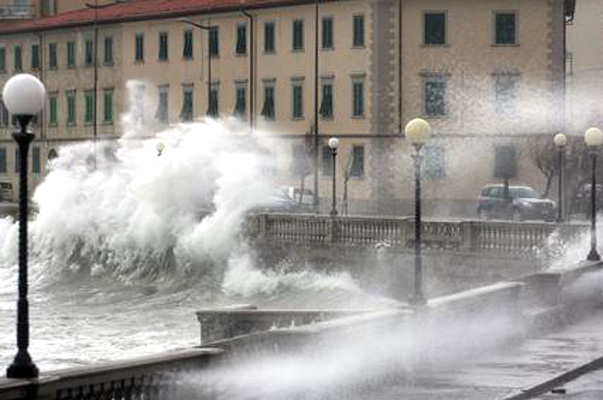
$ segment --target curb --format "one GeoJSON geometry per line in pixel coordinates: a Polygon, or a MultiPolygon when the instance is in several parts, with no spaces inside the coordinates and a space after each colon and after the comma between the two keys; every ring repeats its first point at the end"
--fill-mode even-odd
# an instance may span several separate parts
{"type": "Polygon", "coordinates": [[[579,366],[530,388],[520,390],[520,392],[504,398],[500,400],[526,400],[531,399],[536,396],[544,394],[558,387],[583,375],[603,368],[603,356],[602,356],[585,364],[579,366]]]}

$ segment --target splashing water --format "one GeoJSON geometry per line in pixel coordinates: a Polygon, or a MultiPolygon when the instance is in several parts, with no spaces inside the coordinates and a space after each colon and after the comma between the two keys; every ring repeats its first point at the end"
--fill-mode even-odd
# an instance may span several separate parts
{"type": "MultiPolygon", "coordinates": [[[[32,196],[39,210],[30,223],[30,290],[32,337],[31,352],[38,365],[48,368],[151,353],[171,348],[194,345],[199,341],[194,313],[197,308],[223,305],[242,299],[254,301],[261,306],[304,306],[307,299],[316,299],[324,307],[326,299],[333,298],[349,307],[348,300],[374,301],[360,291],[349,274],[331,275],[317,272],[280,270],[267,272],[258,270],[239,235],[239,226],[248,212],[269,199],[273,188],[262,172],[271,162],[273,144],[248,135],[234,123],[209,121],[181,125],[162,132],[154,139],[135,139],[144,129],[132,113],[124,117],[124,136],[113,151],[99,151],[93,143],[65,146],[50,166],[50,172],[32,196]],[[165,144],[165,149],[159,157],[155,146],[159,140],[165,144]]],[[[0,363],[8,364],[14,349],[14,335],[18,225],[7,217],[0,220],[0,283],[0,363]]]]}

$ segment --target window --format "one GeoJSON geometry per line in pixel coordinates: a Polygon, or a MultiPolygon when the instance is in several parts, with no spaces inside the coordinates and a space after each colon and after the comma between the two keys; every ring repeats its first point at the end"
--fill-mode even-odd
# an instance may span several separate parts
{"type": "Polygon", "coordinates": [[[238,55],[246,54],[246,26],[244,23],[241,23],[237,24],[237,37],[235,53],[238,55]]]}
{"type": "Polygon", "coordinates": [[[48,16],[56,14],[56,0],[43,0],[43,14],[44,16],[48,16]]]}
{"type": "Polygon", "coordinates": [[[274,22],[268,22],[264,24],[264,53],[275,53],[275,26],[274,22]]]}
{"type": "Polygon", "coordinates": [[[274,87],[273,83],[264,85],[264,103],[261,112],[262,116],[267,119],[275,119],[275,108],[274,87]]]}
{"type": "Polygon", "coordinates": [[[68,91],[66,95],[67,103],[67,124],[70,125],[74,125],[76,122],[76,92],[74,91],[68,91]]]}
{"type": "Polygon", "coordinates": [[[19,173],[21,169],[21,161],[20,152],[18,148],[15,148],[15,168],[15,173],[19,173]]]}
{"type": "Polygon", "coordinates": [[[353,77],[352,80],[353,97],[352,112],[353,117],[364,117],[364,81],[363,77],[353,77]]]}
{"type": "Polygon", "coordinates": [[[49,68],[54,69],[58,68],[57,57],[57,44],[55,43],[49,43],[49,68]]]}
{"type": "Polygon", "coordinates": [[[303,20],[294,20],[293,23],[293,51],[304,51],[304,29],[303,20]]]}
{"type": "Polygon", "coordinates": [[[329,17],[324,17],[322,20],[322,49],[333,49],[333,18],[329,17]]]}
{"type": "Polygon", "coordinates": [[[7,161],[6,148],[2,147],[0,147],[0,173],[7,173],[7,161]]]}
{"type": "Polygon", "coordinates": [[[136,62],[140,62],[144,61],[144,34],[140,33],[135,35],[135,60],[136,62]]]}
{"type": "Polygon", "coordinates": [[[424,12],[424,44],[429,45],[442,45],[446,44],[446,14],[443,12],[424,12]]]}
{"type": "Polygon", "coordinates": [[[424,87],[423,99],[424,97],[424,114],[428,116],[441,116],[446,114],[446,81],[443,76],[437,74],[433,75],[425,76],[423,83],[424,87]]]}
{"type": "Polygon", "coordinates": [[[514,12],[495,12],[495,30],[494,34],[495,38],[495,44],[500,45],[512,45],[517,44],[517,33],[516,18],[517,14],[514,12]]]}
{"type": "Polygon", "coordinates": [[[353,146],[352,151],[352,159],[350,169],[350,176],[359,178],[363,176],[364,172],[364,146],[359,145],[353,146]]]}
{"type": "Polygon", "coordinates": [[[54,94],[49,96],[49,125],[56,125],[58,120],[58,105],[57,101],[58,99],[56,95],[57,94],[54,94]]]}
{"type": "Polygon", "coordinates": [[[303,118],[303,81],[295,80],[292,85],[292,118],[297,119],[303,118]]]}
{"type": "Polygon", "coordinates": [[[94,95],[93,91],[86,91],[85,94],[85,123],[89,124],[92,123],[94,116],[94,95]]]}
{"type": "Polygon", "coordinates": [[[323,82],[322,87],[322,99],[319,112],[321,116],[326,119],[333,118],[333,86],[332,82],[323,82]]]}
{"type": "Polygon", "coordinates": [[[41,173],[41,155],[40,148],[36,146],[37,147],[33,147],[32,152],[32,173],[37,174],[41,173]]]}
{"type": "Polygon", "coordinates": [[[193,85],[183,85],[183,97],[181,113],[180,114],[180,118],[182,122],[189,122],[193,120],[193,85]]]}
{"type": "Polygon", "coordinates": [[[162,33],[159,33],[159,47],[158,58],[160,61],[164,61],[168,59],[168,33],[164,32],[160,32],[162,33]]]}
{"type": "Polygon", "coordinates": [[[518,88],[518,84],[519,74],[515,73],[506,73],[502,74],[494,74],[494,81],[496,101],[496,111],[500,114],[512,114],[516,112],[516,96],[518,88]]]}
{"type": "Polygon", "coordinates": [[[234,111],[234,115],[238,117],[243,118],[246,112],[246,84],[242,84],[238,83],[240,84],[236,84],[236,102],[234,111]]]}
{"type": "Polygon", "coordinates": [[[0,71],[5,71],[6,69],[6,49],[4,46],[0,46],[0,71]]]}
{"type": "Polygon", "coordinates": [[[516,149],[514,145],[500,145],[495,148],[495,155],[494,176],[497,178],[510,179],[516,176],[517,168],[517,158],[516,149]]]}
{"type": "Polygon", "coordinates": [[[0,97],[0,126],[2,127],[6,127],[8,126],[10,122],[10,118],[8,110],[5,105],[3,100],[0,97]]]}
{"type": "Polygon", "coordinates": [[[108,36],[104,38],[104,64],[107,65],[113,65],[113,38],[110,36],[108,36]]]}
{"type": "Polygon", "coordinates": [[[35,44],[31,46],[31,68],[34,69],[39,69],[40,67],[40,56],[39,45],[35,44]]]}
{"type": "Polygon", "coordinates": [[[166,125],[169,121],[169,114],[168,109],[169,104],[168,102],[169,86],[158,86],[158,106],[157,110],[156,117],[160,123],[165,123],[166,125]]]}
{"type": "Polygon", "coordinates": [[[446,177],[445,168],[445,157],[444,148],[439,146],[426,146],[424,150],[424,177],[428,179],[435,180],[443,179],[446,177]]]}
{"type": "Polygon", "coordinates": [[[209,55],[212,57],[218,57],[219,55],[219,29],[216,27],[212,27],[214,28],[210,28],[209,33],[209,45],[208,43],[209,49],[209,55]]]}
{"type": "Polygon", "coordinates": [[[322,146],[322,175],[326,177],[328,176],[332,176],[333,164],[333,158],[331,150],[329,146],[322,146]]]}
{"type": "Polygon", "coordinates": [[[353,47],[363,47],[364,45],[364,16],[362,15],[357,15],[353,17],[353,47]]]}
{"type": "Polygon", "coordinates": [[[94,44],[92,40],[86,40],[85,45],[85,58],[84,62],[85,66],[92,66],[93,64],[93,48],[94,44]]]}
{"type": "Polygon", "coordinates": [[[183,36],[183,52],[182,54],[184,59],[192,59],[193,57],[193,31],[191,30],[185,30],[183,36]]]}
{"type": "Polygon", "coordinates": [[[22,69],[22,47],[20,46],[15,46],[14,49],[14,70],[17,71],[21,71],[22,69]]]}
{"type": "Polygon", "coordinates": [[[75,50],[76,52],[75,46],[75,42],[71,41],[67,43],[67,68],[71,68],[75,66],[75,50]]]}
{"type": "Polygon", "coordinates": [[[110,90],[104,90],[103,103],[103,119],[104,123],[112,123],[113,121],[113,90],[108,89],[110,90]]]}
{"type": "Polygon", "coordinates": [[[208,105],[207,115],[214,118],[218,117],[219,113],[219,95],[218,91],[219,89],[218,84],[212,83],[210,86],[208,105]]]}

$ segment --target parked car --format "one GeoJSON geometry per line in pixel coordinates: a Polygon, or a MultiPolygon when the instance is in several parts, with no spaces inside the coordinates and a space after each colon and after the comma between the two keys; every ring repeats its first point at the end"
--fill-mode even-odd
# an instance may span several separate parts
{"type": "Polygon", "coordinates": [[[302,190],[300,189],[288,186],[283,186],[275,190],[267,203],[258,209],[258,211],[267,212],[301,213],[311,213],[314,209],[314,196],[312,191],[307,189],[302,190]]]}
{"type": "Polygon", "coordinates": [[[503,218],[509,218],[515,221],[520,221],[526,219],[541,219],[545,221],[553,221],[555,217],[556,207],[555,202],[549,199],[544,198],[532,188],[528,186],[509,186],[507,195],[506,196],[504,184],[492,184],[483,188],[477,202],[477,213],[480,219],[503,218]]]}

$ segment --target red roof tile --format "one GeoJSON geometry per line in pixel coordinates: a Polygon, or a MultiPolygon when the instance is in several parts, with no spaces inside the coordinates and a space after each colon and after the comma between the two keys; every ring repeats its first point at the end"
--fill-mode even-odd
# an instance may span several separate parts
{"type": "Polygon", "coordinates": [[[230,11],[244,8],[249,9],[271,7],[296,4],[312,3],[316,0],[135,0],[102,8],[77,10],[56,15],[19,23],[4,27],[0,27],[0,34],[29,32],[87,25],[92,23],[96,17],[100,24],[159,18],[173,18],[187,15],[230,11]]]}

